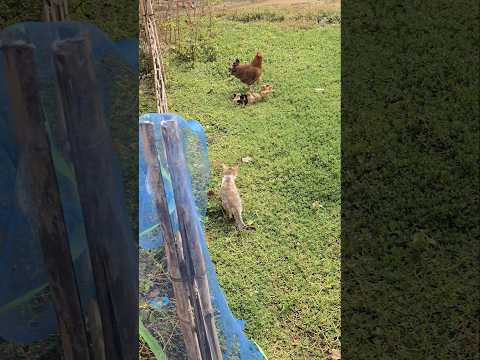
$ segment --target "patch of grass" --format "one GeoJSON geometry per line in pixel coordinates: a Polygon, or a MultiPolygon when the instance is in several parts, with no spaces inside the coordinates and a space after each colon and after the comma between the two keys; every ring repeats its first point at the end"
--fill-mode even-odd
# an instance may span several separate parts
{"type": "Polygon", "coordinates": [[[60,340],[56,335],[48,336],[45,340],[35,342],[31,344],[21,346],[14,343],[4,342],[0,337],[0,359],[5,360],[41,360],[54,359],[63,360],[63,354],[60,345],[60,340]]]}
{"type": "Polygon", "coordinates": [[[0,31],[7,27],[20,22],[33,21],[39,21],[42,16],[43,7],[42,2],[35,1],[33,2],[19,2],[15,0],[3,0],[0,4],[0,31]]]}
{"type": "Polygon", "coordinates": [[[341,17],[340,13],[332,12],[334,13],[320,12],[307,12],[305,13],[296,15],[291,18],[297,21],[309,21],[314,22],[318,24],[322,25],[341,24],[341,17]]]}
{"type": "MultiPolygon", "coordinates": [[[[246,321],[246,333],[260,345],[270,359],[326,359],[330,349],[340,348],[340,28],[336,26],[314,27],[304,30],[292,27],[284,28],[277,22],[256,24],[219,19],[216,25],[218,54],[216,61],[196,64],[193,69],[167,58],[167,90],[170,110],[201,122],[208,136],[210,161],[212,165],[210,189],[216,194],[209,199],[206,223],[206,236],[219,279],[235,316],[246,321]],[[263,102],[244,108],[234,105],[229,98],[245,88],[240,81],[228,75],[228,64],[236,58],[249,62],[258,47],[264,54],[264,70],[262,82],[273,84],[274,92],[263,102]],[[244,219],[257,227],[256,231],[239,234],[222,215],[218,192],[222,161],[231,164],[247,156],[253,157],[252,163],[241,163],[237,184],[244,202],[244,219]]],[[[140,112],[154,112],[153,87],[145,82],[141,88],[140,112]]]]}
{"type": "Polygon", "coordinates": [[[227,16],[227,20],[228,19],[232,21],[236,21],[245,23],[258,21],[279,22],[285,20],[285,15],[277,12],[272,11],[268,10],[258,10],[256,11],[250,11],[236,12],[227,16]]]}
{"type": "Polygon", "coordinates": [[[451,3],[423,2],[418,4],[392,3],[387,7],[349,2],[344,13],[347,18],[342,53],[343,88],[342,99],[342,148],[345,164],[342,171],[342,238],[342,350],[345,358],[370,359],[478,359],[479,337],[478,240],[479,236],[479,104],[478,100],[479,70],[478,53],[471,50],[479,42],[478,11],[473,11],[472,2],[451,3]]]}
{"type": "Polygon", "coordinates": [[[218,17],[233,21],[244,23],[259,22],[284,23],[291,26],[303,27],[307,25],[311,26],[316,25],[326,25],[341,24],[341,17],[339,12],[335,11],[326,11],[318,9],[302,9],[294,12],[284,9],[274,10],[267,8],[266,9],[244,10],[231,11],[223,13],[219,13],[218,17]]]}

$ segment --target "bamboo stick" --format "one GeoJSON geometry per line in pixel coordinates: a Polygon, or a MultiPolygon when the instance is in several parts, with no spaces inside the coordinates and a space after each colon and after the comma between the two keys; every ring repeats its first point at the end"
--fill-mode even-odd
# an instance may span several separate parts
{"type": "Polygon", "coordinates": [[[180,324],[189,360],[198,360],[202,359],[198,340],[194,322],[192,308],[190,304],[185,277],[181,270],[181,264],[183,261],[183,254],[181,247],[177,248],[175,236],[171,227],[170,216],[167,204],[163,182],[161,178],[161,172],[154,135],[153,123],[140,123],[140,132],[143,142],[145,158],[147,164],[151,189],[153,189],[156,209],[160,221],[160,225],[165,243],[165,249],[167,261],[168,271],[171,278],[176,302],[176,307],[177,315],[180,320],[180,324]]]}
{"type": "Polygon", "coordinates": [[[6,77],[14,118],[13,122],[18,154],[16,195],[20,206],[29,220],[34,234],[40,242],[51,289],[65,360],[85,360],[92,359],[88,345],[88,332],[82,314],[79,290],[76,285],[72,259],[70,253],[62,206],[48,138],[42,114],[38,83],[35,68],[33,46],[23,43],[10,44],[2,47],[5,57],[6,77]]]}
{"type": "Polygon", "coordinates": [[[65,21],[68,17],[68,4],[67,0],[44,0],[43,3],[44,12],[43,17],[44,15],[44,21],[50,22],[61,21],[65,21]]]}
{"type": "Polygon", "coordinates": [[[194,208],[193,195],[189,189],[188,172],[181,138],[177,122],[171,120],[162,122],[162,133],[165,145],[166,156],[172,179],[173,188],[181,235],[184,240],[191,255],[194,271],[194,279],[198,289],[198,295],[200,300],[203,319],[207,334],[207,339],[209,344],[212,360],[221,360],[222,356],[216,326],[214,320],[214,311],[212,306],[206,273],[206,268],[202,250],[200,244],[200,234],[199,223],[195,219],[198,215],[194,208]]]}

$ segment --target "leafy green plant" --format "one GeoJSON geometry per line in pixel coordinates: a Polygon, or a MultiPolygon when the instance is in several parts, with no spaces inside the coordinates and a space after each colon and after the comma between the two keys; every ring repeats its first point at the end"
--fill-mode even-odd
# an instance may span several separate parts
{"type": "Polygon", "coordinates": [[[167,360],[167,358],[163,350],[160,346],[156,340],[144,325],[142,321],[142,318],[140,316],[139,321],[139,333],[141,337],[149,347],[149,348],[154,355],[157,360],[167,360]]]}

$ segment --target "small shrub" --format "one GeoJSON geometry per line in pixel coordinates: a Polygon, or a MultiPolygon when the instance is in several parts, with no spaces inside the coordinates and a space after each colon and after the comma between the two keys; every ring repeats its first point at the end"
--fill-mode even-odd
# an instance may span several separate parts
{"type": "Polygon", "coordinates": [[[213,62],[217,60],[218,50],[217,45],[213,42],[209,42],[211,43],[204,43],[202,47],[201,48],[201,58],[203,62],[213,62]]]}
{"type": "Polygon", "coordinates": [[[193,64],[198,61],[203,62],[212,62],[217,59],[218,51],[217,47],[214,41],[210,38],[200,34],[196,40],[189,37],[184,41],[180,42],[179,46],[170,46],[171,53],[176,60],[180,62],[189,63],[193,64]]]}
{"type": "Polygon", "coordinates": [[[170,54],[175,61],[182,63],[187,63],[192,66],[197,62],[212,62],[216,60],[218,55],[218,49],[215,40],[216,35],[213,30],[214,24],[208,16],[201,17],[200,16],[181,16],[178,21],[175,18],[163,20],[162,25],[170,30],[170,33],[179,34],[172,39],[166,36],[164,39],[170,54]]]}

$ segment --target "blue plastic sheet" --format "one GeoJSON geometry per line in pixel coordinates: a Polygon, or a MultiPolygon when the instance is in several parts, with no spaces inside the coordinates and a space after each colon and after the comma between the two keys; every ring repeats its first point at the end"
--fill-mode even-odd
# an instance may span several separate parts
{"type": "MultiPolygon", "coordinates": [[[[146,122],[153,123],[156,143],[169,210],[174,231],[178,230],[178,225],[175,221],[175,203],[171,181],[164,152],[164,146],[161,133],[161,122],[165,120],[176,120],[180,128],[189,175],[190,186],[197,211],[197,226],[201,227],[200,243],[207,269],[207,275],[212,302],[215,312],[215,318],[223,353],[225,359],[239,359],[244,360],[265,359],[255,344],[247,338],[244,332],[244,322],[235,318],[229,307],[224,294],[217,280],[214,266],[209,255],[208,249],[204,235],[202,218],[206,215],[207,201],[207,193],[209,178],[209,169],[207,140],[202,127],[197,121],[192,120],[186,121],[181,116],[174,114],[146,114],[139,118],[139,123],[146,122]]],[[[140,226],[140,245],[145,249],[157,249],[163,245],[163,239],[158,227],[158,222],[152,196],[152,191],[149,187],[147,169],[144,157],[142,139],[139,138],[139,190],[140,212],[139,216],[140,226]]],[[[163,299],[165,293],[158,296],[163,299]]]]}

